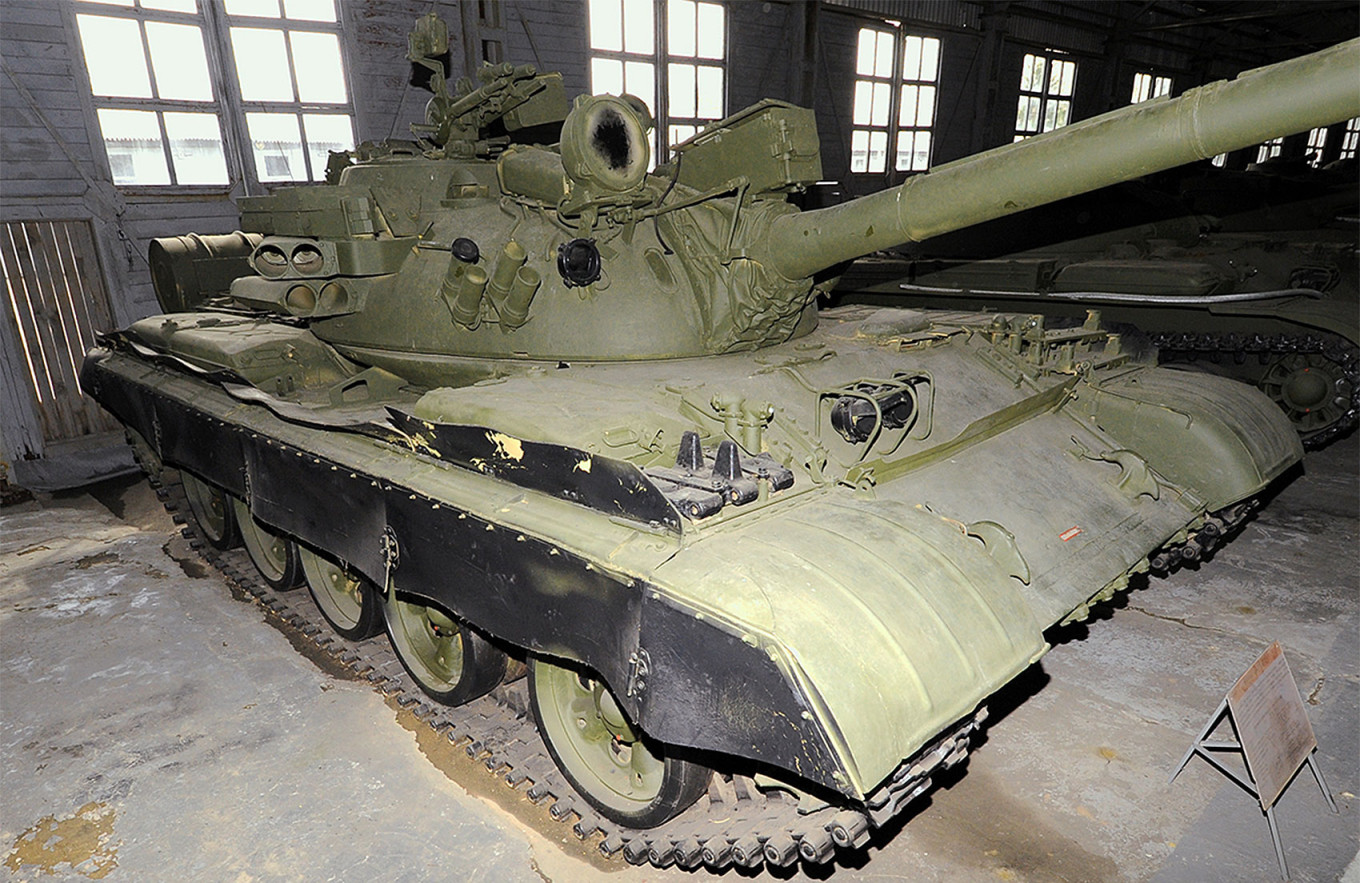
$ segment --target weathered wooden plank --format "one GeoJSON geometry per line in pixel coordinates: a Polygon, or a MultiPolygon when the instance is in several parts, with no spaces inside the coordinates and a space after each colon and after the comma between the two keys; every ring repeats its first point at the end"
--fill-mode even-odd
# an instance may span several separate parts
{"type": "Polygon", "coordinates": [[[72,179],[33,181],[22,178],[5,178],[3,189],[6,200],[21,198],[55,198],[83,195],[89,187],[81,179],[72,179]]]}
{"type": "MultiPolygon", "coordinates": [[[[66,45],[67,30],[58,17],[58,24],[53,24],[42,22],[25,22],[11,21],[8,8],[4,17],[4,48],[8,52],[8,45],[27,42],[66,45]]],[[[58,3],[49,4],[54,10],[60,8],[58,3]]]]}
{"type": "Polygon", "coordinates": [[[20,259],[20,246],[24,241],[24,223],[6,224],[4,237],[0,242],[0,257],[5,264],[7,287],[23,338],[26,360],[36,395],[35,408],[41,422],[44,437],[50,437],[54,427],[46,405],[54,396],[55,385],[47,364],[47,354],[52,348],[50,335],[45,336],[37,313],[40,303],[36,303],[36,293],[31,294],[29,289],[32,276],[31,262],[20,259]]]}
{"type": "MultiPolygon", "coordinates": [[[[75,353],[78,379],[79,366],[85,352],[94,345],[96,331],[110,329],[109,306],[102,282],[102,274],[94,257],[94,245],[88,221],[60,221],[52,223],[55,250],[66,286],[80,343],[79,350],[75,353]],[[90,259],[82,261],[81,254],[82,247],[90,259]]],[[[81,390],[80,400],[87,433],[92,434],[116,428],[116,423],[95,401],[81,390]]]]}
{"type": "Polygon", "coordinates": [[[48,263],[45,232],[40,222],[30,222],[22,225],[24,242],[15,241],[21,265],[26,265],[30,296],[35,302],[35,319],[48,347],[44,355],[53,393],[52,397],[43,403],[53,423],[52,431],[45,440],[52,441],[76,437],[81,433],[73,402],[78,395],[77,373],[72,360],[72,343],[68,336],[59,293],[56,289],[48,263]]]}

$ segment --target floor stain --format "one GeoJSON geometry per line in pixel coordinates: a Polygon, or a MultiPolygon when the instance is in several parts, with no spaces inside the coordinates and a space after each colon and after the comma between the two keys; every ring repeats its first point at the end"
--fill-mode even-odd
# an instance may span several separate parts
{"type": "MultiPolygon", "coordinates": [[[[527,796],[526,789],[510,790],[489,774],[480,759],[470,758],[462,745],[455,745],[444,735],[433,730],[410,710],[402,707],[394,695],[384,699],[395,712],[398,723],[415,735],[418,749],[433,766],[461,788],[501,808],[521,824],[527,826],[556,845],[566,857],[565,868],[577,867],[565,874],[579,878],[584,870],[575,865],[575,861],[585,862],[598,872],[622,872],[630,867],[619,860],[606,857],[598,849],[600,834],[583,841],[575,835],[568,824],[551,820],[544,807],[535,805],[527,796]]],[[[547,870],[535,863],[535,872],[546,879],[552,879],[547,870]]]]}
{"type": "Polygon", "coordinates": [[[13,874],[25,867],[49,875],[71,871],[90,879],[102,879],[117,867],[117,850],[120,843],[111,843],[116,813],[112,807],[103,802],[90,802],[78,809],[73,816],[61,819],[50,815],[43,818],[17,838],[4,864],[13,874]]]}
{"type": "Polygon", "coordinates": [[[82,557],[74,562],[74,566],[79,569],[88,569],[97,565],[112,563],[119,561],[120,559],[116,553],[106,551],[95,554],[82,557]]]}
{"type": "Polygon", "coordinates": [[[946,791],[935,793],[931,805],[912,821],[908,832],[931,854],[962,865],[973,865],[1003,880],[1020,880],[1033,883],[1092,883],[1119,879],[1119,871],[1112,859],[1089,851],[1070,831],[1063,831],[1061,820],[1045,817],[1007,793],[1003,782],[983,770],[971,770],[946,791]]]}
{"type": "Polygon", "coordinates": [[[181,537],[175,536],[161,548],[165,555],[175,561],[186,575],[193,579],[207,578],[211,572],[209,566],[204,562],[198,556],[181,537]]]}

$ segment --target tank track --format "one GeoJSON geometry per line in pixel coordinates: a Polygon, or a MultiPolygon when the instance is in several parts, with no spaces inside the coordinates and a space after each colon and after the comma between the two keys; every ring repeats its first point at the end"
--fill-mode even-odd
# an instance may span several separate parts
{"type": "Polygon", "coordinates": [[[1250,335],[1184,332],[1163,332],[1151,335],[1151,342],[1164,356],[1171,355],[1174,362],[1192,362],[1203,356],[1216,360],[1228,356],[1240,363],[1249,355],[1257,357],[1265,365],[1277,358],[1292,354],[1321,354],[1338,365],[1351,386],[1350,406],[1342,417],[1327,426],[1302,438],[1305,449],[1315,450],[1348,433],[1360,422],[1360,349],[1339,337],[1323,334],[1250,335]]]}
{"type": "Polygon", "coordinates": [[[708,793],[689,809],[661,826],[643,831],[621,827],[597,814],[561,775],[539,737],[529,709],[526,681],[503,684],[486,696],[455,708],[430,702],[405,671],[383,634],[354,644],[333,634],[304,588],[278,593],[259,578],[243,547],[220,552],[204,540],[191,517],[177,469],[147,469],[136,443],[132,447],[158,496],[194,551],[232,586],[253,599],[321,655],[409,711],[426,727],[479,761],[504,786],[521,793],[584,841],[598,837],[598,848],[606,857],[620,856],[631,864],[719,871],[731,866],[755,870],[804,864],[825,866],[868,844],[874,830],[931,788],[931,776],[963,761],[971,738],[986,717],[985,707],[919,753],[868,799],[868,811],[822,804],[803,812],[798,798],[783,790],[758,788],[752,777],[714,774],[708,793]]]}

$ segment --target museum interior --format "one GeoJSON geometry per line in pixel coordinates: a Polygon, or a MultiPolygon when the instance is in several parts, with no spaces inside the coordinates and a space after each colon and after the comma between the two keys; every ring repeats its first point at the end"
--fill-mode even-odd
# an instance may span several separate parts
{"type": "Polygon", "coordinates": [[[1347,0],[0,0],[0,860],[12,880],[663,880],[1360,881],[1360,11],[1347,0]]]}

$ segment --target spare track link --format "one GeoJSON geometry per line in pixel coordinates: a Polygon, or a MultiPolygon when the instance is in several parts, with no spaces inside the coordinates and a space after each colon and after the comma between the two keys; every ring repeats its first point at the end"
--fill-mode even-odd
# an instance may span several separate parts
{"type": "Polygon", "coordinates": [[[1323,355],[1338,365],[1351,386],[1352,395],[1349,407],[1341,418],[1302,439],[1305,449],[1315,450],[1346,434],[1360,422],[1360,348],[1338,336],[1324,333],[1308,334],[1250,335],[1184,332],[1166,332],[1152,335],[1152,344],[1176,363],[1192,363],[1202,355],[1216,361],[1226,354],[1239,361],[1252,354],[1265,361],[1295,353],[1323,355]]]}
{"type": "Polygon", "coordinates": [[[799,800],[783,790],[761,790],[749,776],[714,774],[707,795],[676,818],[648,831],[623,828],[597,814],[561,775],[539,737],[528,709],[527,685],[523,680],[500,686],[486,696],[455,708],[429,701],[403,669],[384,635],[353,644],[333,634],[304,588],[278,593],[260,579],[243,548],[218,552],[197,533],[177,470],[167,467],[148,480],[196,553],[231,584],[249,594],[280,622],[310,641],[317,651],[413,713],[419,721],[477,759],[505,786],[522,793],[557,821],[571,824],[574,834],[584,841],[598,836],[600,852],[609,857],[621,855],[629,863],[720,871],[731,865],[751,869],[792,866],[800,861],[822,866],[869,843],[872,829],[929,789],[932,774],[962,761],[986,711],[932,743],[893,776],[888,786],[870,797],[870,811],[827,805],[801,813],[799,800]]]}

